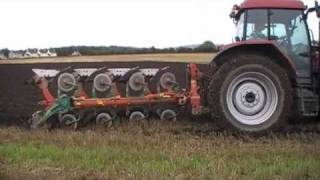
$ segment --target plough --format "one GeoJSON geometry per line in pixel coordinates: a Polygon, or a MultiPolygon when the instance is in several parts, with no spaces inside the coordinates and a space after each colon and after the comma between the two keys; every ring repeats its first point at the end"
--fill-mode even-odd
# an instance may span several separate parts
{"type": "Polygon", "coordinates": [[[113,121],[121,115],[125,115],[131,121],[135,121],[147,118],[152,116],[156,116],[162,120],[176,120],[181,108],[191,108],[193,116],[201,113],[200,96],[198,93],[199,87],[197,82],[200,76],[200,72],[195,64],[189,64],[188,71],[189,80],[187,89],[182,89],[177,81],[174,73],[167,67],[160,69],[143,69],[136,67],[131,69],[125,68],[109,69],[105,67],[97,69],[73,69],[69,67],[61,71],[57,70],[33,69],[35,75],[30,82],[41,90],[42,94],[44,100],[39,103],[44,108],[33,114],[31,122],[33,128],[41,126],[47,123],[49,119],[56,118],[61,126],[68,126],[77,127],[77,124],[82,121],[94,120],[98,124],[104,124],[111,125],[113,121]],[[56,83],[56,98],[50,87],[51,83],[56,83]]]}

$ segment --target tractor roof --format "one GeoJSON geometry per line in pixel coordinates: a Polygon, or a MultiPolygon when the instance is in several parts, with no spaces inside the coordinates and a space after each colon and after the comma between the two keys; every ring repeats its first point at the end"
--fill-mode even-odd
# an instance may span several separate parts
{"type": "Polygon", "coordinates": [[[240,9],[242,10],[247,9],[259,9],[268,8],[285,9],[299,9],[304,10],[305,8],[304,4],[302,1],[298,0],[246,0],[240,5],[240,9]]]}

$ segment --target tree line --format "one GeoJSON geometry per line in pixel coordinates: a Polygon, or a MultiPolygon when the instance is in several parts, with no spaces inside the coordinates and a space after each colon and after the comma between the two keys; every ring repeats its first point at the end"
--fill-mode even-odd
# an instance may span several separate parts
{"type": "Polygon", "coordinates": [[[182,47],[172,48],[174,47],[168,48],[158,48],[154,47],[146,48],[126,47],[120,46],[71,46],[67,47],[55,48],[55,50],[58,56],[70,56],[73,52],[77,51],[78,52],[82,55],[103,55],[124,54],[136,54],[157,53],[186,53],[207,52],[216,52],[218,51],[220,46],[213,43],[213,42],[209,41],[205,41],[205,42],[195,47],[182,47]]]}
{"type": "MultiPolygon", "coordinates": [[[[206,52],[210,53],[211,52],[216,52],[219,50],[220,46],[215,44],[211,41],[205,41],[205,42],[199,45],[191,47],[191,46],[180,47],[174,48],[173,47],[169,48],[158,48],[154,47],[146,48],[126,47],[122,46],[70,46],[66,47],[52,48],[57,54],[59,56],[71,56],[74,52],[78,52],[82,55],[88,56],[93,55],[102,55],[125,54],[135,54],[158,53],[189,53],[206,52]]],[[[7,49],[2,49],[0,52],[6,56],[8,56],[8,55],[10,51],[7,49]]]]}

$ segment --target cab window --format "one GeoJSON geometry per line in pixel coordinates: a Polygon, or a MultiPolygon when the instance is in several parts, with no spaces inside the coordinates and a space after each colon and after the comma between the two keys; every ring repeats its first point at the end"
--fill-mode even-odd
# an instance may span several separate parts
{"type": "Polygon", "coordinates": [[[282,51],[286,53],[292,60],[295,65],[297,72],[298,77],[309,77],[311,68],[310,67],[310,49],[308,33],[302,11],[294,10],[279,10],[272,9],[270,12],[270,39],[274,41],[282,51]]]}
{"type": "Polygon", "coordinates": [[[268,21],[267,10],[263,10],[257,9],[259,10],[251,10],[247,12],[247,17],[246,34],[246,38],[247,40],[252,39],[268,39],[268,21]]]}

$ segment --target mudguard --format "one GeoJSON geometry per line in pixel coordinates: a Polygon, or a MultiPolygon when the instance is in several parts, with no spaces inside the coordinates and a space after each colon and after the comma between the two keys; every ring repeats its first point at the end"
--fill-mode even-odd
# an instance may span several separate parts
{"type": "Polygon", "coordinates": [[[270,57],[270,55],[273,59],[277,60],[276,63],[278,64],[286,70],[291,78],[295,79],[297,75],[295,66],[289,56],[282,51],[275,42],[267,40],[248,40],[246,41],[242,41],[227,45],[222,47],[222,48],[219,52],[211,62],[210,65],[212,68],[221,66],[225,61],[225,57],[228,56],[238,53],[251,51],[258,52],[270,57]]]}

